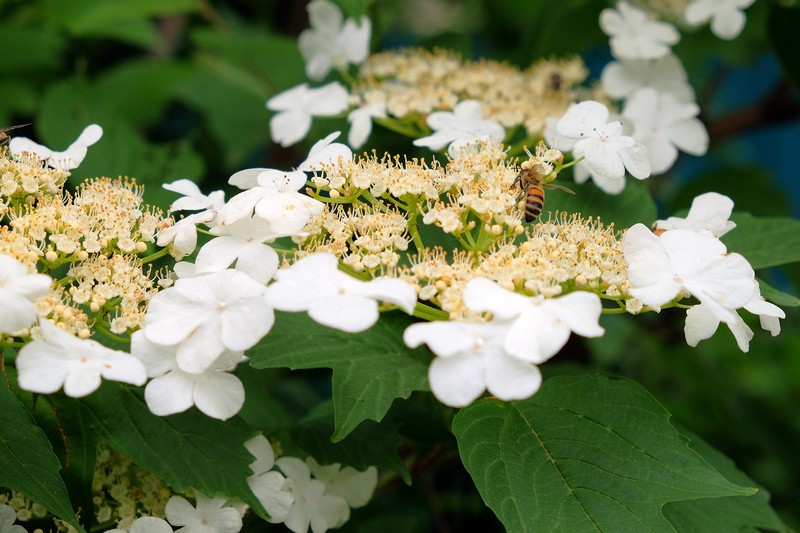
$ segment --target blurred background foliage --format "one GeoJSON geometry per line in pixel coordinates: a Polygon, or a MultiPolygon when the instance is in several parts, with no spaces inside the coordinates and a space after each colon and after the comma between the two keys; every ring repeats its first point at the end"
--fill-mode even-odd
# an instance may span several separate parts
{"type": "MultiPolygon", "coordinates": [[[[304,0],[0,0],[0,126],[31,123],[16,132],[60,151],[89,123],[102,124],[106,134],[70,178],[73,186],[87,177],[129,175],[146,186],[145,199],[166,209],[174,197],[159,185],[185,177],[197,181],[205,192],[225,187],[231,173],[249,167],[291,168],[302,160],[310,143],[331,131],[348,129],[344,117],[316,120],[307,143],[286,149],[270,142],[265,101],[272,95],[306,80],[296,38],[308,24],[304,0]]],[[[772,339],[754,323],[756,334],[748,354],[741,354],[727,329],[693,350],[683,341],[683,313],[674,309],[653,316],[604,318],[605,337],[587,342],[575,339],[544,371],[551,373],[597,370],[635,378],[673,413],[675,420],[722,451],[772,494],[774,507],[792,528],[800,528],[800,336],[797,308],[788,308],[781,336],[772,339]]],[[[713,190],[732,196],[739,210],[763,217],[800,216],[800,181],[796,155],[800,137],[800,104],[796,87],[800,77],[800,12],[794,3],[760,0],[747,10],[748,22],[743,34],[732,43],[715,38],[707,28],[685,31],[675,51],[686,66],[711,137],[710,153],[702,158],[682,157],[671,173],[646,181],[662,217],[688,208],[694,195],[713,190]]],[[[596,20],[607,3],[596,0],[531,1],[451,0],[337,0],[349,16],[369,15],[373,22],[373,50],[403,46],[448,47],[471,58],[490,57],[525,66],[542,57],[580,52],[595,78],[612,56],[596,20]]],[[[425,466],[439,465],[437,469],[417,468],[412,488],[390,482],[378,498],[346,525],[346,531],[374,531],[389,524],[416,531],[500,530],[500,525],[482,503],[452,450],[433,448],[425,466]]],[[[274,425],[301,417],[330,392],[326,371],[287,374],[275,371],[274,425]]],[[[402,432],[421,452],[441,438],[425,422],[435,408],[427,394],[392,408],[402,432]]],[[[797,296],[800,292],[800,269],[795,265],[759,273],[772,285],[797,296]]],[[[375,130],[368,146],[383,151],[410,153],[410,141],[375,130]]],[[[243,417],[265,418],[265,413],[246,407],[243,417]]],[[[258,407],[271,405],[266,396],[258,407]]]]}

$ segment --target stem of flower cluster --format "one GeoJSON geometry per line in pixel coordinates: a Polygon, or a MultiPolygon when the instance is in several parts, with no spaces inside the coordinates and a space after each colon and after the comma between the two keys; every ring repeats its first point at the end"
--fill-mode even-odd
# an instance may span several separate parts
{"type": "Polygon", "coordinates": [[[434,321],[449,320],[449,315],[445,311],[417,302],[413,312],[413,316],[429,321],[434,321]]]}
{"type": "Polygon", "coordinates": [[[141,258],[142,264],[146,264],[154,261],[162,257],[163,257],[169,253],[168,247],[165,247],[149,255],[141,258]]]}

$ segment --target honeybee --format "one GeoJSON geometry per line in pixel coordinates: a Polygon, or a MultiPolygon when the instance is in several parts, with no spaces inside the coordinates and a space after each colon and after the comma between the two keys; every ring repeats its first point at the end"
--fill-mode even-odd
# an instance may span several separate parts
{"type": "Polygon", "coordinates": [[[525,196],[525,222],[533,222],[540,216],[544,205],[545,189],[555,189],[572,194],[576,193],[570,189],[544,180],[553,174],[554,170],[551,159],[545,157],[547,148],[541,143],[537,148],[537,156],[533,155],[526,149],[529,159],[521,164],[521,170],[516,179],[525,196]]]}
{"type": "Polygon", "coordinates": [[[10,136],[6,134],[6,132],[12,130],[20,128],[30,124],[20,124],[22,125],[17,125],[5,128],[0,128],[0,146],[4,146],[7,145],[10,139],[10,136]]]}

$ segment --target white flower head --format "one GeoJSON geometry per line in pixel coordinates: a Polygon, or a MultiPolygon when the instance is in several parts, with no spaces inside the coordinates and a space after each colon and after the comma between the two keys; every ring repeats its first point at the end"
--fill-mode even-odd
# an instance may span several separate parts
{"type": "Polygon", "coordinates": [[[659,220],[655,222],[654,227],[656,231],[663,231],[675,229],[685,229],[707,234],[719,238],[736,227],[735,223],[729,220],[735,203],[728,197],[715,192],[709,192],[696,197],[693,201],[686,218],[670,217],[665,220],[659,220]]]}
{"type": "Polygon", "coordinates": [[[478,312],[491,312],[495,321],[510,321],[510,326],[503,344],[505,352],[524,361],[540,364],[554,356],[566,343],[571,333],[575,333],[585,337],[598,337],[603,335],[604,329],[598,324],[602,308],[600,300],[596,294],[583,291],[576,291],[558,298],[526,297],[508,290],[485,278],[477,278],[469,281],[464,291],[464,303],[470,310],[478,312]]]}
{"type": "Polygon", "coordinates": [[[32,301],[47,294],[53,281],[49,276],[37,273],[31,274],[23,264],[11,256],[0,253],[0,307],[0,333],[14,334],[30,326],[36,321],[37,313],[32,301]]]}
{"type": "Polygon", "coordinates": [[[342,467],[339,463],[322,466],[312,457],[307,457],[306,462],[313,476],[324,483],[326,488],[326,493],[344,498],[351,508],[359,508],[365,506],[371,498],[377,485],[377,470],[373,465],[361,472],[349,466],[342,467]]]}
{"type": "Polygon", "coordinates": [[[224,203],[224,191],[214,191],[207,195],[203,194],[197,185],[193,181],[186,179],[180,179],[173,182],[162,185],[165,190],[178,193],[184,196],[171,204],[169,212],[182,211],[203,211],[207,210],[218,211],[224,203]]]}
{"type": "Polygon", "coordinates": [[[310,469],[306,463],[298,458],[284,456],[275,461],[278,467],[286,477],[286,490],[293,495],[295,500],[283,524],[294,533],[306,533],[310,525],[312,533],[323,533],[329,529],[340,527],[349,519],[350,509],[344,498],[326,493],[324,482],[311,478],[310,469]]]}
{"type": "Polygon", "coordinates": [[[179,496],[172,496],[167,503],[165,510],[166,518],[172,526],[183,526],[176,532],[185,533],[238,533],[243,525],[240,511],[228,504],[229,499],[225,496],[216,496],[210,499],[198,491],[195,491],[196,506],[191,505],[186,499],[179,496]]]}
{"type": "Polygon", "coordinates": [[[248,479],[248,484],[256,497],[269,514],[271,523],[280,523],[286,519],[294,502],[294,496],[285,489],[286,479],[281,473],[273,470],[275,463],[274,451],[268,440],[261,434],[245,442],[245,447],[257,459],[249,465],[253,473],[248,479]]]}
{"type": "Polygon", "coordinates": [[[259,217],[252,217],[238,220],[232,224],[214,227],[210,232],[217,236],[212,239],[199,250],[195,263],[195,275],[201,275],[226,270],[235,261],[235,270],[243,272],[258,282],[265,284],[271,279],[278,267],[279,259],[277,253],[267,244],[281,235],[272,233],[270,224],[259,217]]]}
{"type": "Polygon", "coordinates": [[[698,105],[693,102],[681,102],[672,93],[661,93],[651,88],[642,88],[630,95],[623,111],[623,116],[630,120],[634,126],[633,138],[645,146],[650,163],[652,174],[661,174],[667,171],[674,163],[678,155],[678,150],[698,156],[706,153],[709,141],[708,133],[700,120],[696,118],[700,110],[698,105]]]}
{"type": "Polygon", "coordinates": [[[198,373],[188,373],[180,369],[176,361],[177,345],[167,346],[156,344],[146,338],[143,330],[139,330],[131,336],[131,354],[140,360],[144,365],[150,380],[145,389],[145,400],[151,412],[158,416],[165,416],[186,411],[194,405],[207,416],[222,420],[226,420],[238,413],[244,402],[244,387],[237,377],[227,372],[233,368],[244,357],[241,352],[223,352],[205,371],[198,373]]]}
{"type": "Polygon", "coordinates": [[[63,387],[65,394],[72,397],[83,397],[95,391],[101,384],[101,378],[127,383],[139,386],[146,382],[146,369],[139,360],[129,354],[108,348],[95,341],[74,337],[46,319],[41,319],[40,326],[43,339],[31,341],[20,350],[16,362],[20,388],[33,392],[48,394],[54,393],[63,387]]]}
{"type": "Polygon", "coordinates": [[[608,181],[622,181],[622,187],[608,187],[613,190],[621,191],[624,186],[625,169],[635,178],[642,179],[649,177],[651,168],[645,147],[631,137],[623,135],[623,125],[618,121],[608,123],[609,112],[606,106],[596,101],[584,101],[570,107],[557,123],[556,130],[559,135],[574,141],[573,153],[576,158],[583,157],[590,173],[596,178],[608,181]]]}
{"type": "Polygon", "coordinates": [[[756,0],[694,0],[687,6],[684,16],[687,23],[694,26],[698,26],[711,20],[711,30],[717,37],[728,40],[734,39],[740,34],[746,22],[746,17],[743,10],[753,4],[756,0]]]}
{"type": "Polygon", "coordinates": [[[327,0],[313,0],[307,5],[311,27],[300,34],[298,43],[302,55],[306,62],[306,73],[310,79],[317,81],[322,80],[333,67],[345,68],[350,64],[362,64],[368,55],[371,32],[371,21],[366,17],[362,17],[358,22],[349,18],[345,20],[339,7],[327,0]]]}
{"type": "Polygon", "coordinates": [[[333,82],[318,88],[309,88],[307,84],[302,84],[274,96],[267,101],[266,108],[278,112],[270,119],[270,130],[273,140],[284,146],[295,144],[304,138],[310,129],[313,116],[331,116],[336,115],[346,110],[349,104],[349,95],[345,87],[338,82],[333,82]]]}
{"type": "Polygon", "coordinates": [[[655,89],[661,93],[669,93],[674,95],[676,99],[682,102],[694,102],[694,91],[688,83],[687,74],[681,62],[675,55],[671,53],[654,60],[646,60],[642,59],[613,61],[609,63],[604,67],[601,77],[601,84],[606,93],[613,98],[626,98],[640,88],[647,87],[655,89]]]}
{"type": "Polygon", "coordinates": [[[430,113],[427,118],[427,124],[434,130],[431,135],[417,139],[412,143],[416,146],[428,147],[433,150],[440,150],[447,146],[449,155],[455,158],[462,151],[475,144],[483,142],[498,143],[502,142],[505,136],[505,129],[498,122],[484,117],[482,106],[480,102],[473,100],[464,100],[456,105],[452,112],[443,111],[430,113]]]}
{"type": "Polygon", "coordinates": [[[65,150],[60,152],[54,151],[25,137],[15,137],[10,141],[9,148],[12,153],[16,155],[25,152],[37,155],[41,160],[46,161],[49,166],[66,170],[72,170],[79,166],[87,154],[88,147],[96,143],[103,136],[103,130],[98,124],[91,124],[85,128],[76,140],[65,150]]]}
{"type": "Polygon", "coordinates": [[[680,41],[680,35],[673,25],[667,23],[654,20],[644,11],[623,0],[619,0],[616,9],[608,8],[602,11],[600,17],[600,27],[609,36],[612,53],[617,59],[656,59],[670,53],[670,47],[680,41]]]}
{"type": "Polygon", "coordinates": [[[379,318],[378,301],[384,301],[394,304],[409,313],[413,311],[416,301],[416,294],[413,288],[405,282],[395,278],[379,278],[367,282],[358,280],[338,270],[336,256],[328,253],[318,253],[304,257],[288,268],[279,270],[275,275],[276,281],[269,285],[266,292],[266,302],[274,309],[293,312],[306,311],[312,319],[324,325],[348,332],[359,332],[370,328],[379,318]]]}
{"type": "Polygon", "coordinates": [[[0,533],[27,533],[26,529],[22,526],[14,523],[16,519],[16,512],[9,506],[3,503],[0,503],[0,533]]]}
{"type": "Polygon", "coordinates": [[[488,389],[489,393],[505,401],[528,398],[538,391],[543,379],[537,366],[507,354],[504,345],[510,326],[507,322],[474,323],[451,321],[436,322],[422,322],[411,325],[404,332],[404,342],[412,349],[426,343],[436,356],[429,367],[428,379],[434,396],[444,404],[453,407],[463,407],[470,404],[488,389]]]}
{"type": "Polygon", "coordinates": [[[210,368],[225,351],[242,352],[254,346],[271,328],[274,321],[274,313],[264,300],[264,286],[243,273],[229,269],[204,276],[178,279],[173,286],[160,292],[150,301],[145,318],[144,330],[147,339],[153,343],[169,346],[177,345],[176,359],[179,369],[189,373],[201,373],[210,368]]]}
{"type": "Polygon", "coordinates": [[[355,149],[362,147],[367,140],[372,130],[372,122],[374,118],[386,118],[386,104],[382,102],[378,102],[353,109],[348,115],[347,119],[350,124],[350,129],[348,135],[348,144],[355,149]]]}
{"type": "Polygon", "coordinates": [[[738,254],[728,253],[724,244],[716,238],[689,230],[680,229],[670,230],[657,237],[642,224],[636,224],[627,230],[623,238],[623,249],[628,268],[628,275],[631,285],[630,294],[642,301],[646,305],[659,307],[677,297],[682,291],[686,291],[703,303],[720,321],[731,324],[740,317],[733,311],[745,305],[759,293],[754,271],[745,258],[738,254]]]}
{"type": "Polygon", "coordinates": [[[171,255],[178,260],[194,252],[197,245],[197,224],[211,224],[218,214],[210,210],[206,210],[198,213],[194,213],[179,219],[172,225],[163,229],[158,232],[156,243],[159,247],[164,247],[172,245],[171,251],[171,255]]]}

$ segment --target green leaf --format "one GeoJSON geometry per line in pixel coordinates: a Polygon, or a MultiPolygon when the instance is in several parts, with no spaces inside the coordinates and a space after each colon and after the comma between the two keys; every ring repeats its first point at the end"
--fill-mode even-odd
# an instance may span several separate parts
{"type": "Polygon", "coordinates": [[[599,217],[604,224],[608,225],[613,222],[617,230],[622,230],[640,222],[649,226],[656,219],[657,213],[655,203],[645,184],[632,178],[625,178],[628,180],[625,188],[620,195],[608,195],[595,186],[591,181],[580,184],[558,182],[574,190],[576,194],[572,195],[558,190],[546,190],[546,202],[543,213],[545,218],[548,211],[552,212],[559,211],[570,213],[580,213],[585,217],[599,217]]]}
{"type": "Polygon", "coordinates": [[[800,299],[792,295],[783,292],[769,285],[763,280],[759,278],[756,278],[759,284],[761,295],[768,300],[780,306],[789,307],[795,307],[800,306],[800,299]]]}
{"type": "Polygon", "coordinates": [[[753,494],[755,489],[737,486],[726,479],[688,447],[687,441],[669,423],[670,415],[640,386],[632,381],[592,375],[588,376],[556,376],[546,381],[540,391],[528,400],[507,403],[492,399],[481,400],[462,410],[454,419],[453,426],[462,460],[483,498],[509,531],[674,531],[660,512],[666,502],[690,499],[753,494]]]}
{"type": "Polygon", "coordinates": [[[381,421],[395,398],[407,398],[415,390],[429,390],[426,373],[431,358],[424,349],[412,350],[406,347],[402,339],[403,329],[412,321],[399,313],[384,314],[375,326],[365,332],[357,334],[346,333],[317,324],[304,313],[278,313],[275,326],[265,340],[248,352],[252,365],[257,368],[288,367],[294,369],[331,368],[333,372],[333,401],[335,409],[335,430],[331,439],[335,442],[341,441],[364,420],[381,421]]]}
{"type": "Polygon", "coordinates": [[[79,416],[97,432],[103,441],[141,467],[161,477],[178,492],[184,492],[191,486],[209,496],[219,493],[241,499],[262,512],[262,508],[249,489],[246,479],[252,473],[249,466],[253,458],[243,445],[253,434],[234,419],[223,422],[210,418],[193,409],[182,414],[160,417],[152,414],[139,396],[124,386],[106,381],[98,391],[83,399],[74,401],[70,406],[78,410],[79,416]]]}
{"type": "MultiPolygon", "coordinates": [[[[678,532],[726,533],[733,531],[743,532],[772,531],[786,532],[791,531],[781,520],[769,505],[769,493],[762,488],[756,494],[749,496],[733,496],[721,498],[692,500],[668,503],[664,508],[664,514],[678,532]]],[[[696,435],[683,428],[679,428],[684,435],[690,439],[690,447],[730,481],[743,486],[756,486],[755,482],[737,468],[733,462],[717,450],[710,446],[696,435]]]]}
{"type": "Polygon", "coordinates": [[[800,261],[800,220],[789,218],[758,218],[746,213],[735,213],[731,218],[737,224],[736,228],[723,236],[722,240],[727,246],[729,251],[739,253],[745,257],[756,270],[800,261]]]}
{"type": "Polygon", "coordinates": [[[9,388],[5,379],[0,375],[0,485],[20,492],[81,531],[84,532],[72,507],[65,483],[60,476],[61,465],[53,450],[51,443],[23,405],[9,388]]]}
{"type": "Polygon", "coordinates": [[[411,485],[411,477],[407,467],[397,453],[400,442],[398,431],[400,424],[381,424],[371,421],[365,421],[343,440],[333,444],[329,439],[334,429],[334,411],[332,402],[327,402],[320,405],[290,431],[291,438],[301,449],[317,460],[319,464],[326,465],[336,463],[352,467],[360,471],[366,470],[370,465],[389,469],[399,474],[407,485],[411,485]]]}

